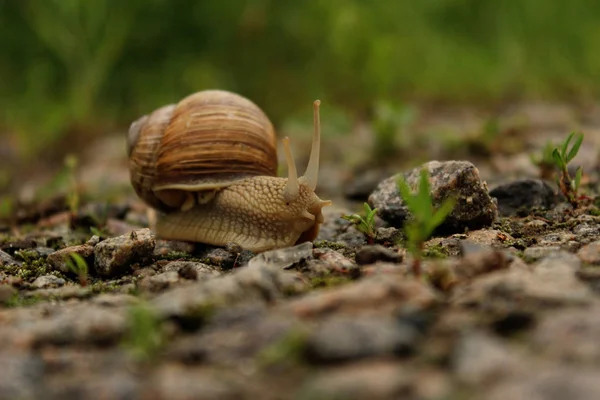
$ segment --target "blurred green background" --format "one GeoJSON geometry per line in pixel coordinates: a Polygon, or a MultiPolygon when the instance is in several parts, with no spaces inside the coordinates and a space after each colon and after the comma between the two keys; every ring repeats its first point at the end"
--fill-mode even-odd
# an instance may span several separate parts
{"type": "Polygon", "coordinates": [[[278,125],[309,117],[311,101],[318,97],[330,106],[329,119],[343,126],[410,101],[493,103],[534,98],[574,100],[595,98],[600,87],[600,2],[589,0],[311,0],[234,0],[212,1],[172,0],[0,0],[0,92],[2,159],[24,164],[46,157],[63,157],[65,150],[90,138],[124,129],[140,115],[198,90],[217,87],[235,91],[256,101],[278,125]]]}

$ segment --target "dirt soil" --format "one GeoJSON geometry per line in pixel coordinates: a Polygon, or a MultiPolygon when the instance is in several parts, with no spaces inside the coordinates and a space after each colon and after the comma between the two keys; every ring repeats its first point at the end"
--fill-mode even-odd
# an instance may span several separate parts
{"type": "MultiPolygon", "coordinates": [[[[81,153],[71,189],[50,191],[41,199],[33,195],[49,176],[23,180],[14,211],[0,226],[0,399],[402,399],[600,399],[600,211],[595,207],[599,176],[600,120],[595,106],[575,107],[559,104],[527,103],[492,112],[469,107],[422,110],[421,117],[404,134],[397,157],[377,164],[363,153],[370,140],[369,131],[360,125],[345,137],[324,137],[319,195],[335,202],[326,210],[326,220],[316,241],[258,256],[233,245],[224,248],[158,239],[148,227],[147,209],[130,188],[123,134],[99,139],[81,153]],[[479,225],[455,223],[452,229],[427,241],[422,277],[412,275],[412,256],[405,250],[402,227],[382,214],[376,219],[376,236],[372,241],[341,216],[359,212],[383,179],[431,160],[443,162],[468,161],[490,201],[486,210],[497,212],[491,220],[477,219],[479,225]],[[583,166],[582,190],[590,201],[576,209],[558,195],[553,172],[532,163],[531,154],[539,154],[548,140],[560,142],[574,129],[585,133],[584,143],[572,166],[583,166]]],[[[306,163],[310,134],[291,138],[297,147],[299,169],[306,163]]]]}

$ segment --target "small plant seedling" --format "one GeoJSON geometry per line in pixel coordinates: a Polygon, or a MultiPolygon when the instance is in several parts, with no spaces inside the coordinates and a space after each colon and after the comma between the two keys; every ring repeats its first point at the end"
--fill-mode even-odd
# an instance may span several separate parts
{"type": "Polygon", "coordinates": [[[397,183],[400,195],[407,206],[413,218],[405,223],[404,229],[407,240],[407,249],[413,256],[413,273],[417,276],[421,276],[421,263],[423,256],[424,244],[430,237],[438,226],[442,224],[448,215],[453,211],[455,204],[455,199],[449,198],[445,200],[439,208],[434,209],[430,191],[429,175],[427,169],[422,169],[420,175],[420,180],[416,193],[412,193],[404,178],[400,176],[397,183]]]}
{"type": "Polygon", "coordinates": [[[584,134],[580,133],[571,147],[569,149],[569,145],[575,134],[575,132],[571,132],[570,134],[560,147],[561,148],[555,147],[552,153],[552,157],[555,165],[559,170],[558,185],[563,194],[574,208],[578,208],[580,197],[578,193],[582,176],[582,168],[580,167],[576,170],[576,174],[574,180],[570,175],[568,171],[568,165],[576,156],[580,148],[584,138],[584,134]]]}
{"type": "Polygon", "coordinates": [[[67,266],[71,271],[77,275],[81,286],[87,286],[88,280],[88,266],[86,261],[80,254],[72,252],[69,256],[66,261],[67,266]]]}
{"type": "Polygon", "coordinates": [[[369,244],[373,244],[376,236],[375,225],[375,217],[377,210],[377,208],[372,209],[366,201],[364,204],[365,217],[357,214],[342,216],[342,218],[349,221],[355,225],[359,231],[365,235],[369,244]]]}
{"type": "Polygon", "coordinates": [[[148,361],[152,359],[164,344],[164,334],[161,321],[152,308],[144,303],[141,303],[134,306],[129,309],[129,327],[123,343],[125,347],[133,356],[137,361],[148,361]]]}

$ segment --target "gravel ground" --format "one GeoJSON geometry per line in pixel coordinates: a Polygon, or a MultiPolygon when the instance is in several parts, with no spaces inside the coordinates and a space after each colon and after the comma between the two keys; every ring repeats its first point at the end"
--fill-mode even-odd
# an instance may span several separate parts
{"type": "MultiPolygon", "coordinates": [[[[316,241],[259,255],[230,246],[223,248],[157,239],[147,227],[146,210],[131,193],[112,201],[85,200],[75,212],[68,210],[61,196],[19,208],[13,218],[2,225],[0,240],[0,399],[406,399],[600,399],[600,255],[600,214],[592,202],[576,210],[558,194],[553,178],[544,179],[528,159],[527,146],[511,153],[488,146],[489,153],[474,152],[454,157],[431,157],[424,165],[431,173],[432,197],[439,203],[451,193],[459,198],[458,205],[434,237],[426,243],[422,277],[412,275],[412,258],[402,244],[402,224],[411,216],[395,190],[396,175],[388,170],[372,168],[361,172],[336,171],[325,157],[322,173],[334,183],[322,183],[323,198],[334,198],[334,206],[324,209],[326,220],[316,241]],[[342,216],[358,210],[364,200],[378,209],[375,238],[371,241],[342,216]],[[88,268],[77,268],[74,252],[88,268]]],[[[522,105],[506,112],[500,122],[506,125],[523,114],[528,122],[518,139],[540,149],[548,138],[565,138],[575,121],[587,136],[575,164],[584,166],[584,186],[592,200],[596,196],[600,121],[562,106],[522,105]]],[[[115,185],[127,184],[127,172],[120,157],[102,169],[103,158],[96,154],[80,171],[104,191],[107,175],[115,185]]],[[[454,113],[429,116],[420,128],[426,130],[436,125],[463,126],[454,113]]],[[[122,140],[102,142],[104,154],[122,153],[122,140]]],[[[410,182],[418,177],[418,169],[397,170],[410,182]]],[[[506,127],[499,142],[505,145],[514,134],[506,127]]],[[[430,154],[440,154],[431,143],[430,154]]]]}

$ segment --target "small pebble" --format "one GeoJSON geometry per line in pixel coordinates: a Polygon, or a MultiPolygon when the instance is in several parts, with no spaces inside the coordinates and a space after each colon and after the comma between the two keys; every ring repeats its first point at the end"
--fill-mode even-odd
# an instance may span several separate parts
{"type": "Polygon", "coordinates": [[[133,263],[138,263],[143,264],[149,261],[152,257],[155,244],[154,235],[149,229],[145,228],[122,235],[117,237],[109,238],[97,244],[94,248],[94,266],[97,273],[102,276],[114,276],[126,272],[130,268],[133,263]]]}
{"type": "Polygon", "coordinates": [[[397,252],[387,248],[381,245],[367,245],[361,247],[356,253],[356,263],[360,265],[364,265],[373,264],[379,261],[397,263],[401,263],[403,259],[403,255],[397,252]]]}
{"type": "Polygon", "coordinates": [[[46,288],[63,286],[65,284],[65,280],[54,275],[43,275],[35,279],[31,286],[38,288],[46,288]]]}
{"type": "Polygon", "coordinates": [[[68,247],[58,250],[47,256],[47,260],[50,265],[56,270],[66,273],[71,272],[67,263],[70,258],[70,253],[75,253],[79,255],[85,259],[88,263],[89,266],[93,261],[94,247],[88,244],[79,245],[68,247]]]}

